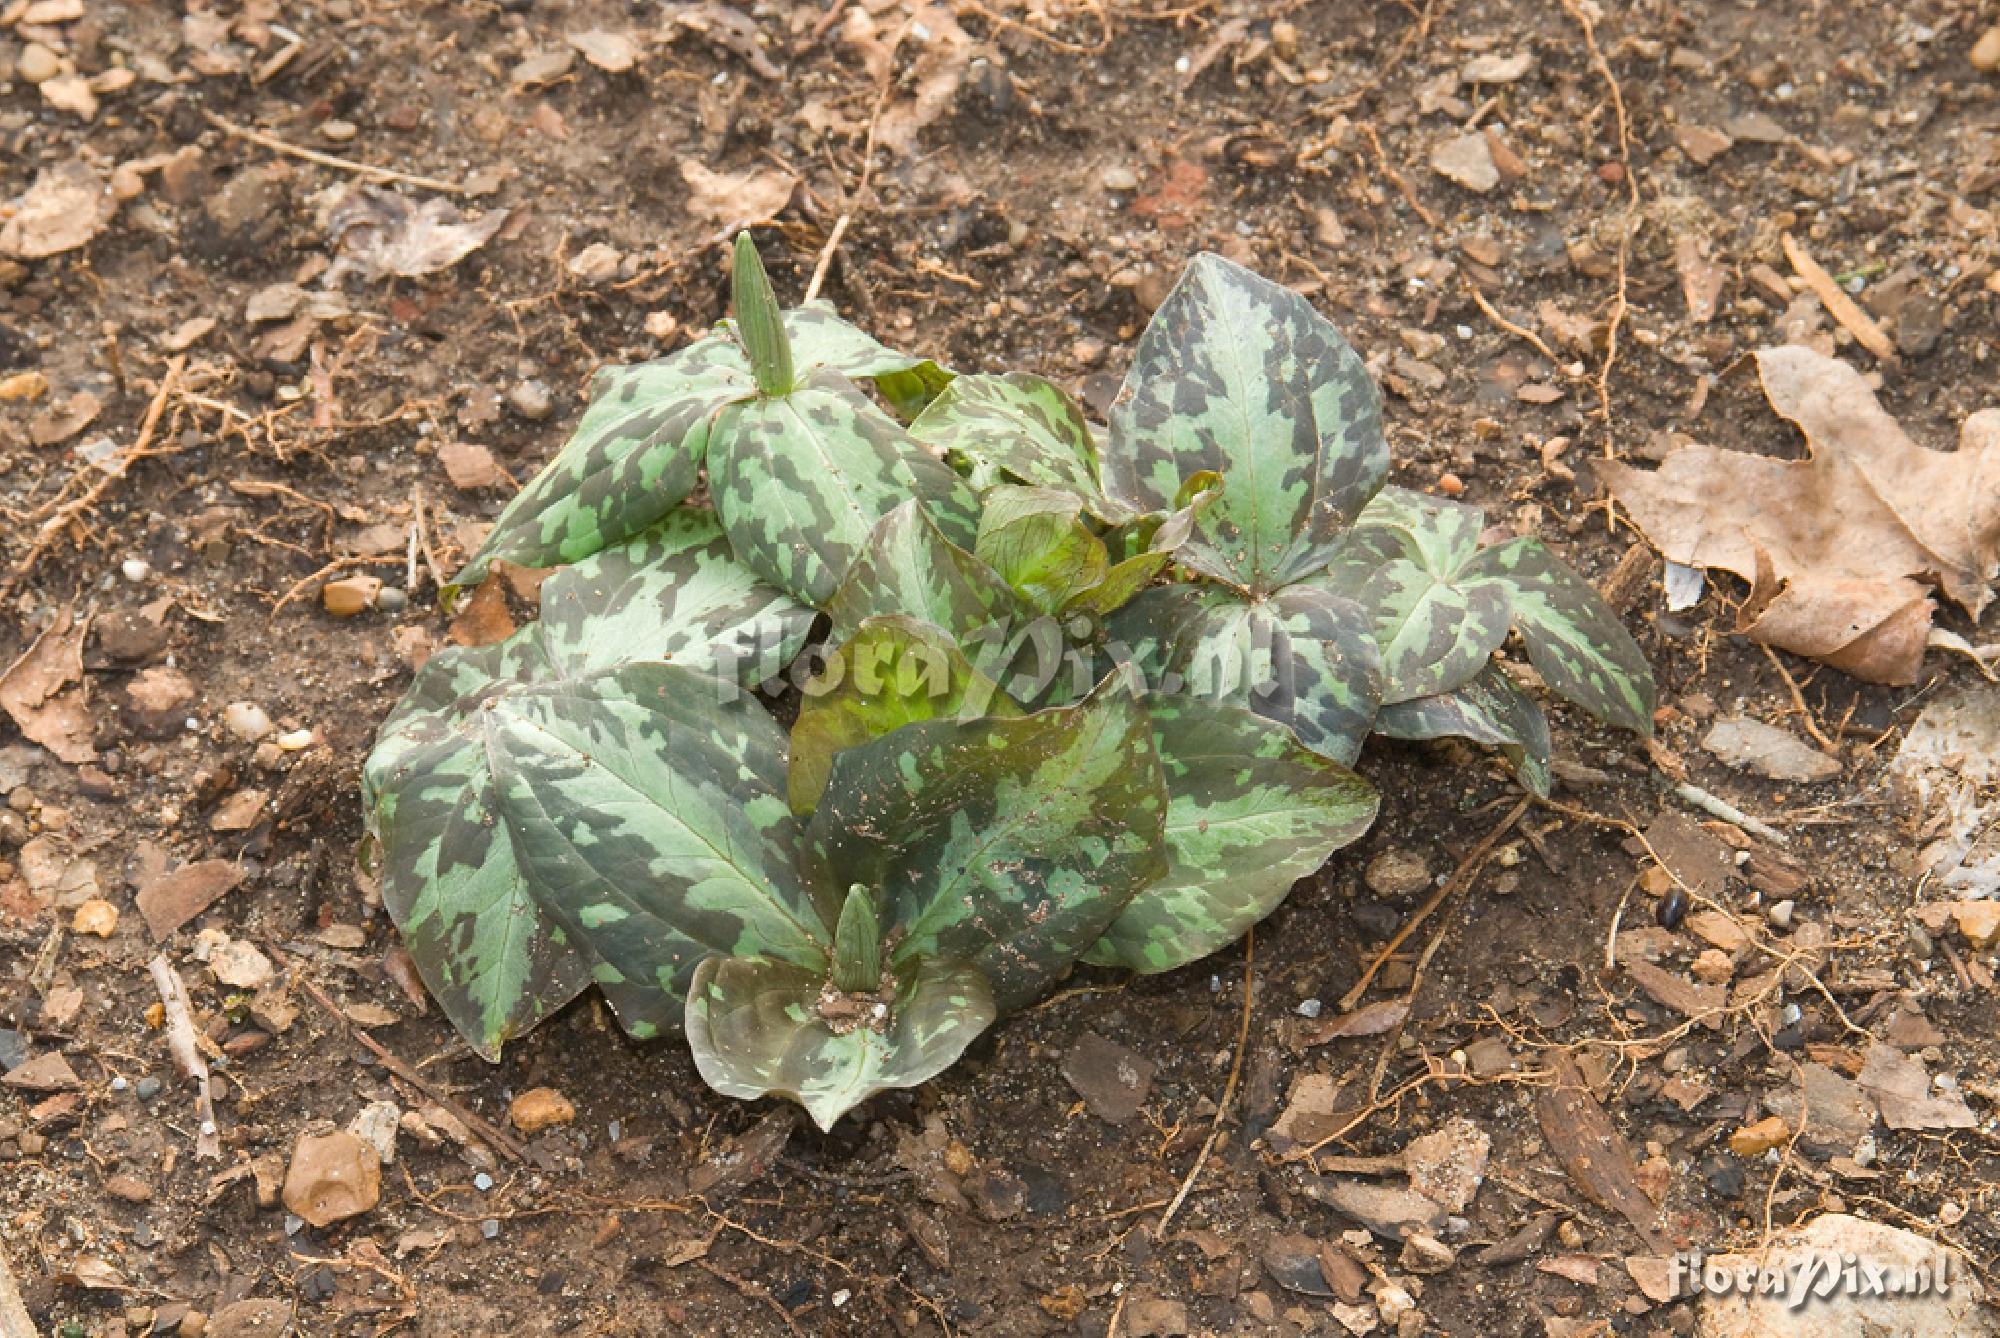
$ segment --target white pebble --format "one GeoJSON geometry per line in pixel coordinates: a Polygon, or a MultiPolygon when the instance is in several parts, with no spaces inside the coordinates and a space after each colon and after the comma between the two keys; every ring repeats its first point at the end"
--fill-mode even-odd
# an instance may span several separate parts
{"type": "Polygon", "coordinates": [[[288,752],[300,751],[311,746],[315,738],[313,731],[309,729],[299,729],[280,735],[275,742],[281,750],[288,752]]]}
{"type": "Polygon", "coordinates": [[[1322,1002],[1317,998],[1309,998],[1299,1002],[1296,1006],[1296,1011],[1300,1016],[1310,1019],[1317,1018],[1322,1012],[1322,1002]]]}
{"type": "Polygon", "coordinates": [[[128,558],[121,563],[121,572],[126,581],[139,585],[149,579],[152,572],[149,562],[138,558],[128,558]]]}
{"type": "Polygon", "coordinates": [[[240,741],[253,744],[267,737],[274,728],[272,721],[262,707],[252,701],[237,701],[225,707],[222,718],[225,728],[240,741]]]}

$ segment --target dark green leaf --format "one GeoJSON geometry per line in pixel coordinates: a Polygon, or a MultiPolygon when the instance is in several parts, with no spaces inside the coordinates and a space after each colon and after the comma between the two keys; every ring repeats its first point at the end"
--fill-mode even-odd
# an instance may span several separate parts
{"type": "Polygon", "coordinates": [[[821,672],[805,685],[797,718],[792,728],[789,797],[794,812],[809,813],[818,803],[838,753],[920,720],[1018,715],[1020,710],[969,662],[948,634],[923,622],[894,614],[864,620],[853,636],[828,655],[821,672]]]}
{"type": "Polygon", "coordinates": [[[483,722],[501,813],[537,901],[630,984],[680,994],[699,959],[709,953],[762,954],[823,968],[831,934],[797,872],[801,830],[784,799],[784,731],[762,707],[729,684],[669,666],[640,664],[588,679],[507,695],[485,708],[483,722]]]}
{"type": "Polygon", "coordinates": [[[917,1086],[949,1067],[995,1018],[994,1004],[983,976],[970,966],[928,960],[915,963],[899,974],[894,994],[885,999],[829,993],[825,972],[769,959],[712,957],[695,974],[687,1008],[687,1036],[699,1073],[714,1090],[742,1100],[777,1094],[801,1104],[821,1129],[830,1129],[841,1116],[880,1090],[917,1086]],[[878,1020],[873,1013],[878,1004],[886,1010],[878,1020]]]}
{"type": "Polygon", "coordinates": [[[796,383],[793,359],[779,304],[754,242],[748,232],[739,233],[735,241],[732,287],[736,329],[760,396],[782,396],[791,393],[796,383]]]}
{"type": "Polygon", "coordinates": [[[1130,510],[1105,498],[1099,482],[1097,448],[1080,406],[1063,389],[1042,378],[1022,373],[960,376],[911,424],[911,434],[924,443],[947,451],[953,460],[970,471],[975,484],[981,488],[1005,481],[1072,492],[1098,517],[1115,522],[1128,518],[1130,510]]]}
{"type": "Polygon", "coordinates": [[[865,619],[885,615],[905,615],[921,619],[961,640],[996,626],[1005,627],[1032,617],[1032,611],[992,568],[946,538],[926,509],[911,501],[895,508],[874,527],[868,542],[826,608],[835,641],[851,638],[865,619]]]}
{"type": "Polygon", "coordinates": [[[1174,969],[1234,941],[1281,903],[1296,881],[1316,871],[1333,852],[1360,837],[1373,822],[1379,800],[1371,786],[1346,768],[1301,746],[1284,727],[1240,707],[1154,693],[1147,698],[1169,798],[1165,830],[1167,873],[1132,900],[1086,957],[1088,961],[1150,973],[1174,969]]]}
{"type": "Polygon", "coordinates": [[[1306,748],[1345,765],[1356,759],[1375,715],[1382,689],[1382,664],[1364,613],[1350,601],[1308,585],[1283,588],[1265,600],[1246,600],[1230,591],[1209,588],[1186,610],[1171,634],[1166,678],[1154,686],[1249,707],[1258,714],[1289,726],[1306,748]]]}
{"type": "Polygon", "coordinates": [[[933,721],[914,724],[840,755],[809,831],[828,886],[863,884],[881,891],[888,920],[902,931],[891,966],[898,971],[927,956],[968,961],[986,976],[1002,1011],[1024,1005],[1062,977],[1139,890],[1161,874],[1165,800],[1151,723],[1131,691],[1114,677],[1076,707],[1050,709],[1017,720],[933,721]]]}
{"type": "Polygon", "coordinates": [[[1592,586],[1554,556],[1538,538],[1520,538],[1482,552],[1465,567],[1468,578],[1490,577],[1508,590],[1515,622],[1532,662],[1549,688],[1602,720],[1651,736],[1657,691],[1652,672],[1636,642],[1592,586]]]}
{"type": "Polygon", "coordinates": [[[1412,740],[1460,737],[1501,749],[1529,790],[1543,798],[1549,793],[1551,740],[1546,720],[1536,704],[1497,666],[1490,664],[1473,679],[1452,692],[1385,706],[1377,717],[1375,731],[1387,737],[1412,740]]]}
{"type": "Polygon", "coordinates": [[[970,542],[977,504],[962,479],[910,441],[903,429],[842,376],[821,371],[790,395],[732,406],[723,416],[708,456],[710,487],[734,552],[753,571],[804,602],[821,607],[830,598],[879,519],[911,497],[923,502],[939,525],[970,542]]]}
{"type": "Polygon", "coordinates": [[[1323,566],[1340,533],[1381,485],[1388,463],[1375,388],[1361,362],[1339,334],[1298,295],[1212,254],[1195,257],[1148,326],[1112,414],[1103,464],[1107,491],[1139,512],[1171,510],[1185,478],[1209,470],[1224,478],[1223,495],[1204,513],[1178,560],[1203,573],[1259,594],[1270,592],[1323,566]]]}
{"type": "Polygon", "coordinates": [[[909,418],[917,414],[954,378],[952,373],[931,360],[897,353],[837,316],[829,304],[819,300],[785,312],[784,322],[800,380],[825,367],[852,380],[870,380],[900,415],[909,418]]]}

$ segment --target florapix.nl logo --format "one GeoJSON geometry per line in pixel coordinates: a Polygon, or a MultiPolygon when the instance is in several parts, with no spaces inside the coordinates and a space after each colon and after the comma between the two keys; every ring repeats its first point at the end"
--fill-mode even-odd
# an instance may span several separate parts
{"type": "Polygon", "coordinates": [[[1834,1298],[1908,1298],[1949,1295],[1952,1286],[1950,1254],[1940,1251],[1917,1262],[1877,1260],[1857,1253],[1822,1250],[1763,1260],[1753,1255],[1707,1255],[1700,1251],[1678,1253],[1671,1258],[1669,1278],[1675,1293],[1754,1296],[1781,1300],[1794,1311],[1813,1301],[1834,1298]]]}

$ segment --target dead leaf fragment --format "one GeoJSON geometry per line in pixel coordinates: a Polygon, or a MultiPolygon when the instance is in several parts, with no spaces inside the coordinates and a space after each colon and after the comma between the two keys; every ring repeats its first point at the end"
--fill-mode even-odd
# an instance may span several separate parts
{"type": "Polygon", "coordinates": [[[417,204],[401,194],[373,187],[356,187],[338,196],[322,213],[322,226],[341,254],[326,277],[330,287],[346,272],[357,272],[372,280],[388,276],[415,277],[436,273],[454,265],[488,242],[509,217],[506,209],[489,210],[475,221],[466,222],[453,202],[439,195],[417,204]]]}
{"type": "Polygon", "coordinates": [[[1706,247],[1694,235],[1683,235],[1676,243],[1676,266],[1691,324],[1702,324],[1714,318],[1727,271],[1708,257],[1706,247]]]}
{"type": "Polygon", "coordinates": [[[638,63],[639,47],[630,34],[594,29],[566,34],[565,40],[592,65],[611,73],[620,73],[630,70],[638,63]]]}
{"type": "Polygon", "coordinates": [[[1955,1090],[1932,1095],[1932,1079],[1921,1064],[1894,1046],[1878,1041],[1871,1045],[1856,1083],[1876,1106],[1889,1128],[1903,1130],[1937,1130],[1975,1127],[1979,1120],[1955,1090]]]}
{"type": "Polygon", "coordinates": [[[1902,685],[1916,681],[1934,608],[1929,579],[1976,618],[1992,598],[1991,583],[2000,567],[2000,409],[1983,410],[1966,419],[1957,452],[1930,451],[1909,440],[1855,369],[1803,347],[1761,349],[1756,354],[1765,392],[1774,409],[1805,432],[1811,457],[1793,462],[1700,445],[1675,450],[1653,473],[1612,462],[1600,468],[1618,499],[1669,561],[1730,571],[1754,584],[1737,628],[1754,639],[1818,659],[1867,680],[1902,685]]]}
{"type": "Polygon", "coordinates": [[[791,174],[775,168],[753,168],[740,173],[716,172],[691,157],[681,161],[681,172],[690,192],[685,203],[689,212],[717,224],[723,233],[771,222],[789,203],[798,180],[791,174]]]}
{"type": "Polygon", "coordinates": [[[42,170],[29,190],[13,202],[13,213],[0,228],[0,255],[18,259],[37,259],[65,252],[86,245],[109,223],[117,204],[104,179],[80,161],[70,160],[42,170]]]}
{"type": "Polygon", "coordinates": [[[1537,1116],[1542,1132],[1573,1184],[1590,1199],[1625,1216],[1649,1248],[1664,1254],[1670,1247],[1658,1224],[1658,1209],[1640,1185],[1638,1167],[1630,1147],[1590,1091],[1579,1068],[1566,1052],[1556,1051],[1552,1066],[1555,1084],[1537,1093],[1537,1116]]]}
{"type": "Polygon", "coordinates": [[[82,679],[82,649],[90,624],[77,622],[66,608],[28,650],[0,675],[0,705],[27,739],[44,747],[65,763],[80,764],[94,761],[93,726],[82,687],[68,688],[82,679]]]}
{"type": "Polygon", "coordinates": [[[228,860],[212,859],[194,863],[150,881],[136,894],[136,903],[154,939],[162,941],[240,883],[242,875],[235,865],[228,860]]]}
{"type": "Polygon", "coordinates": [[[1302,1038],[1304,1045],[1317,1045],[1341,1038],[1379,1035],[1401,1024],[1409,1015],[1411,1004],[1409,995],[1370,1003],[1354,1011],[1328,1020],[1302,1038]]]}

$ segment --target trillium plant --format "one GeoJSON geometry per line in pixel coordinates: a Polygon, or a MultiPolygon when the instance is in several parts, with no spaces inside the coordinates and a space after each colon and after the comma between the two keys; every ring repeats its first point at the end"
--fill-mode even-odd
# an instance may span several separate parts
{"type": "Polygon", "coordinates": [[[1549,728],[1502,651],[1514,634],[1540,682],[1608,723],[1650,733],[1654,686],[1638,647],[1590,587],[1531,536],[1487,545],[1480,511],[1384,484],[1389,464],[1375,388],[1351,347],[1299,296],[1214,255],[1197,256],[1151,321],[1105,425],[1051,381],[1025,374],[965,375],[889,350],[818,304],[781,312],[754,246],[737,239],[733,320],[667,358],[602,372],[573,439],[503,512],[447,599],[507,564],[548,569],[538,619],[502,643],[434,655],[383,727],[363,774],[370,847],[384,897],[433,995],[484,1057],[594,984],[632,1036],[685,1035],[703,1079],[732,1097],[788,1096],[826,1127],[875,1092],[936,1076],[1000,1015],[1031,1003],[1081,962],[1148,973],[1174,969],[1234,941],[1374,820],[1376,792],[1350,769],[1370,732],[1406,739],[1464,738],[1497,748],[1531,791],[1548,787],[1549,728]]]}

